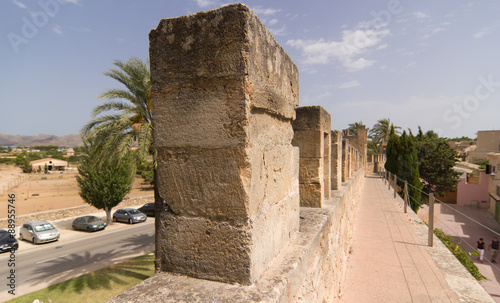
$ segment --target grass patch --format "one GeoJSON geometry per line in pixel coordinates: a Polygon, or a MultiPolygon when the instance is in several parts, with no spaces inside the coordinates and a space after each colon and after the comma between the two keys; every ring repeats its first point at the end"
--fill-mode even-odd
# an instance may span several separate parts
{"type": "Polygon", "coordinates": [[[56,284],[44,289],[13,299],[7,302],[24,303],[31,303],[36,299],[45,303],[71,302],[94,303],[105,302],[142,281],[150,277],[154,274],[154,254],[149,255],[145,255],[116,264],[106,268],[93,272],[56,284]]]}
{"type": "Polygon", "coordinates": [[[480,273],[478,269],[472,261],[467,253],[457,244],[448,236],[444,234],[442,230],[435,228],[434,233],[450,251],[473,276],[479,281],[488,279],[480,273]]]}

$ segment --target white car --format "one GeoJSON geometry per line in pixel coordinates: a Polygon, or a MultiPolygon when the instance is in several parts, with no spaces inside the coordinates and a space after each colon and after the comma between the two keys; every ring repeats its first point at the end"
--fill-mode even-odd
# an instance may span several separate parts
{"type": "Polygon", "coordinates": [[[32,221],[24,223],[20,229],[20,240],[26,239],[25,240],[33,242],[35,244],[56,241],[59,239],[60,235],[59,231],[50,223],[41,219],[40,221],[32,221]]]}

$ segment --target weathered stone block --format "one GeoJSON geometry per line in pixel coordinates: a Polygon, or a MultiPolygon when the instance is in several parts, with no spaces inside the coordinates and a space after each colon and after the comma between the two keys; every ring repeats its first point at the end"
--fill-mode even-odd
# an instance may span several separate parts
{"type": "Polygon", "coordinates": [[[313,207],[318,208],[322,207],[324,199],[322,187],[319,183],[309,183],[307,184],[300,184],[300,207],[313,207]]]}
{"type": "Polygon", "coordinates": [[[219,9],[176,18],[164,19],[150,34],[150,50],[152,90],[155,113],[155,130],[168,132],[169,136],[158,138],[157,146],[182,146],[189,143],[199,146],[245,146],[246,118],[251,108],[258,109],[289,119],[295,118],[295,108],[298,104],[298,69],[253,12],[246,5],[234,4],[219,9]],[[215,127],[207,121],[217,121],[222,128],[215,127]],[[182,119],[188,115],[191,119],[182,119]]]}
{"type": "Polygon", "coordinates": [[[321,207],[323,199],[330,199],[331,183],[331,140],[330,136],[331,128],[331,118],[329,113],[320,106],[297,107],[297,115],[296,120],[292,123],[294,130],[294,136],[292,144],[300,148],[300,154],[301,162],[300,181],[301,185],[313,184],[318,185],[323,193],[320,200],[313,202],[311,199],[315,196],[319,196],[310,194],[308,190],[301,191],[301,206],[306,207],[311,207],[311,205],[317,205],[314,207],[321,207]],[[303,194],[308,195],[307,199],[302,197],[303,194]]]}
{"type": "Polygon", "coordinates": [[[299,175],[299,183],[303,184],[310,183],[315,183],[320,184],[323,180],[323,164],[320,158],[300,158],[299,175]]]}
{"type": "Polygon", "coordinates": [[[299,131],[322,130],[331,130],[331,116],[323,107],[319,106],[303,106],[297,108],[297,116],[293,123],[294,131],[299,131]]]}
{"type": "Polygon", "coordinates": [[[322,132],[316,130],[312,131],[299,131],[295,130],[293,139],[292,144],[300,148],[300,158],[321,158],[323,154],[322,143],[321,145],[323,135],[322,132]]]}
{"type": "Polygon", "coordinates": [[[150,34],[150,52],[155,144],[158,152],[158,178],[160,194],[170,206],[170,213],[166,214],[157,235],[162,243],[159,254],[163,270],[219,281],[249,284],[258,279],[270,262],[298,229],[299,220],[298,149],[291,145],[293,134],[291,120],[295,118],[295,108],[298,104],[298,69],[247,5],[235,4],[215,10],[164,20],[150,34]]]}
{"type": "Polygon", "coordinates": [[[342,132],[337,130],[331,131],[331,190],[339,190],[342,183],[342,132]]]}

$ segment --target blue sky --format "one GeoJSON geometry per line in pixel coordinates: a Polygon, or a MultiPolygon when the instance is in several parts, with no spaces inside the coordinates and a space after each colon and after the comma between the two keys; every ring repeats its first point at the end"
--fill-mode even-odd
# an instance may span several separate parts
{"type": "MultiPolygon", "coordinates": [[[[287,0],[246,1],[298,66],[300,73],[300,106],[321,105],[332,114],[332,129],[345,129],[349,123],[361,121],[370,128],[381,118],[390,118],[393,123],[416,132],[419,124],[425,131],[433,130],[446,137],[468,136],[473,138],[478,130],[500,130],[500,61],[497,54],[500,49],[499,1],[425,1],[395,0],[377,1],[287,0]]],[[[229,3],[216,0],[38,0],[2,0],[0,4],[0,100],[1,110],[0,133],[29,135],[44,134],[64,135],[78,133],[83,125],[91,119],[91,110],[101,102],[97,97],[102,91],[120,86],[115,81],[104,76],[103,72],[113,67],[112,62],[134,56],[145,59],[148,55],[148,33],[163,19],[215,8],[229,3]]]]}

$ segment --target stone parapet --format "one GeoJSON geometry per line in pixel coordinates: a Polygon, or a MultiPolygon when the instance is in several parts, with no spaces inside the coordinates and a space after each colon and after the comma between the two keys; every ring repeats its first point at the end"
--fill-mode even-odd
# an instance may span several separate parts
{"type": "Polygon", "coordinates": [[[336,190],[340,189],[342,182],[342,144],[343,136],[342,132],[334,129],[331,133],[331,189],[336,190]]]}
{"type": "Polygon", "coordinates": [[[250,284],[258,280],[271,261],[290,240],[299,227],[298,148],[292,147],[293,130],[291,122],[295,117],[295,108],[298,104],[298,69],[253,12],[246,5],[234,4],[214,10],[176,18],[164,19],[150,34],[150,53],[155,144],[158,154],[158,175],[159,193],[170,207],[170,212],[160,214],[161,225],[156,231],[161,246],[156,248],[162,271],[178,273],[194,277],[233,283],[250,284]]]}
{"type": "Polygon", "coordinates": [[[300,174],[299,178],[300,188],[300,202],[302,207],[322,207],[323,201],[330,198],[331,184],[331,126],[331,116],[325,109],[320,106],[297,107],[296,119],[292,123],[294,132],[293,145],[299,147],[300,151],[300,174]]]}
{"type": "Polygon", "coordinates": [[[345,182],[338,191],[333,191],[332,199],[325,201],[323,208],[300,208],[300,229],[290,242],[273,261],[260,279],[250,286],[230,284],[200,279],[169,273],[160,273],[144,281],[109,301],[111,303],[140,302],[146,303],[151,302],[245,302],[305,302],[309,303],[332,302],[338,302],[344,279],[348,257],[352,243],[352,231],[355,212],[364,180],[364,170],[361,169],[350,179],[345,182]]]}

